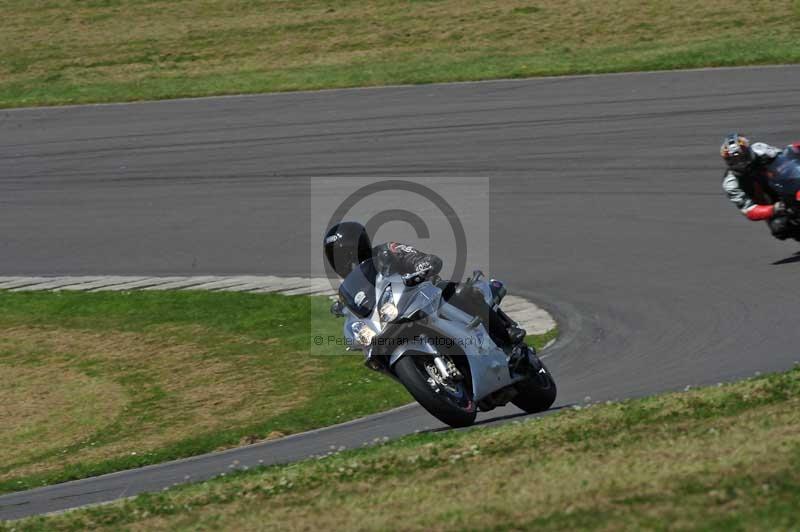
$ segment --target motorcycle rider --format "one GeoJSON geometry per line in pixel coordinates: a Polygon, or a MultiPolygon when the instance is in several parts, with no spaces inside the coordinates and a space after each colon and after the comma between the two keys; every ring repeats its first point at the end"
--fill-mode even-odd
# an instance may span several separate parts
{"type": "Polygon", "coordinates": [[[766,220],[773,237],[783,240],[792,237],[800,240],[800,228],[790,222],[791,213],[783,202],[775,201],[773,192],[768,185],[762,171],[764,167],[773,161],[781,152],[778,148],[761,142],[751,144],[747,138],[737,133],[731,133],[723,141],[720,152],[727,167],[722,184],[723,189],[729,198],[746,217],[752,221],[766,220]]]}
{"type": "Polygon", "coordinates": [[[409,245],[393,242],[389,242],[373,248],[365,227],[357,222],[345,221],[334,225],[327,232],[324,239],[324,251],[328,264],[341,278],[345,278],[351,271],[365,260],[373,259],[377,270],[389,274],[397,273],[402,275],[405,281],[411,284],[419,283],[430,279],[443,289],[445,300],[475,316],[482,317],[490,335],[498,346],[511,350],[524,339],[526,332],[507,320],[498,312],[487,305],[482,295],[464,290],[456,291],[456,283],[438,280],[438,275],[443,265],[441,259],[435,255],[422,252],[409,245]]]}

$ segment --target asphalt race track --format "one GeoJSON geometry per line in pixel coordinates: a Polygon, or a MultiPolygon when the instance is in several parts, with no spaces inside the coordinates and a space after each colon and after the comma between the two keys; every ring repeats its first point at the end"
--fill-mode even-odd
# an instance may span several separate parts
{"type": "MultiPolygon", "coordinates": [[[[516,292],[548,307],[560,322],[562,337],[547,357],[559,386],[558,405],[631,397],[789,369],[800,357],[799,316],[800,244],[773,241],[763,223],[748,223],[722,195],[718,146],[725,132],[739,129],[754,138],[781,145],[800,138],[799,67],[781,67],[575,77],[204,99],[142,104],[0,111],[0,275],[150,275],[309,274],[308,238],[319,239],[323,227],[309,233],[309,176],[446,176],[491,176],[492,270],[516,292]]],[[[417,406],[339,426],[252,447],[0,497],[0,518],[7,519],[116,498],[218,474],[237,460],[240,466],[288,461],[440,425],[417,406]]],[[[509,408],[482,415],[481,420],[502,419],[519,411],[509,408]]]]}

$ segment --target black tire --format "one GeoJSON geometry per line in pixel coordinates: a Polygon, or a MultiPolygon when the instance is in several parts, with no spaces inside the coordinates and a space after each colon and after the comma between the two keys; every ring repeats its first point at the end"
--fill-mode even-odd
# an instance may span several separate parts
{"type": "Polygon", "coordinates": [[[445,392],[436,392],[428,382],[428,374],[420,367],[420,363],[427,357],[421,354],[409,354],[402,357],[395,363],[393,368],[397,377],[417,402],[423,406],[430,414],[451,427],[465,427],[473,424],[477,414],[477,409],[472,397],[471,388],[467,387],[466,392],[468,396],[465,404],[460,405],[445,392]]]}
{"type": "Polygon", "coordinates": [[[510,401],[516,406],[527,413],[536,413],[548,410],[555,401],[557,394],[556,384],[551,375],[543,363],[539,362],[544,372],[535,374],[528,378],[516,384],[518,394],[510,401]]]}

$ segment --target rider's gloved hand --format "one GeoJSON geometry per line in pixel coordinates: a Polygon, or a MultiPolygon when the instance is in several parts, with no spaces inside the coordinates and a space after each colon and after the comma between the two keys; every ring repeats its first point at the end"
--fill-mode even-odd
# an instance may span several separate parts
{"type": "Polygon", "coordinates": [[[786,204],[780,201],[774,204],[773,217],[784,216],[788,214],[788,210],[786,204]]]}
{"type": "Polygon", "coordinates": [[[330,307],[330,313],[338,317],[344,317],[344,304],[338,299],[332,303],[330,307]]]}

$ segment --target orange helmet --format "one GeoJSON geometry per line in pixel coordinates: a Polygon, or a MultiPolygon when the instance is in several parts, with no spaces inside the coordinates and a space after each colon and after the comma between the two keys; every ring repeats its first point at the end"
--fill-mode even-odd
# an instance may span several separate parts
{"type": "Polygon", "coordinates": [[[745,137],[737,133],[731,133],[725,139],[721,147],[720,153],[729,168],[735,171],[744,171],[750,165],[754,158],[749,140],[745,137]]]}

